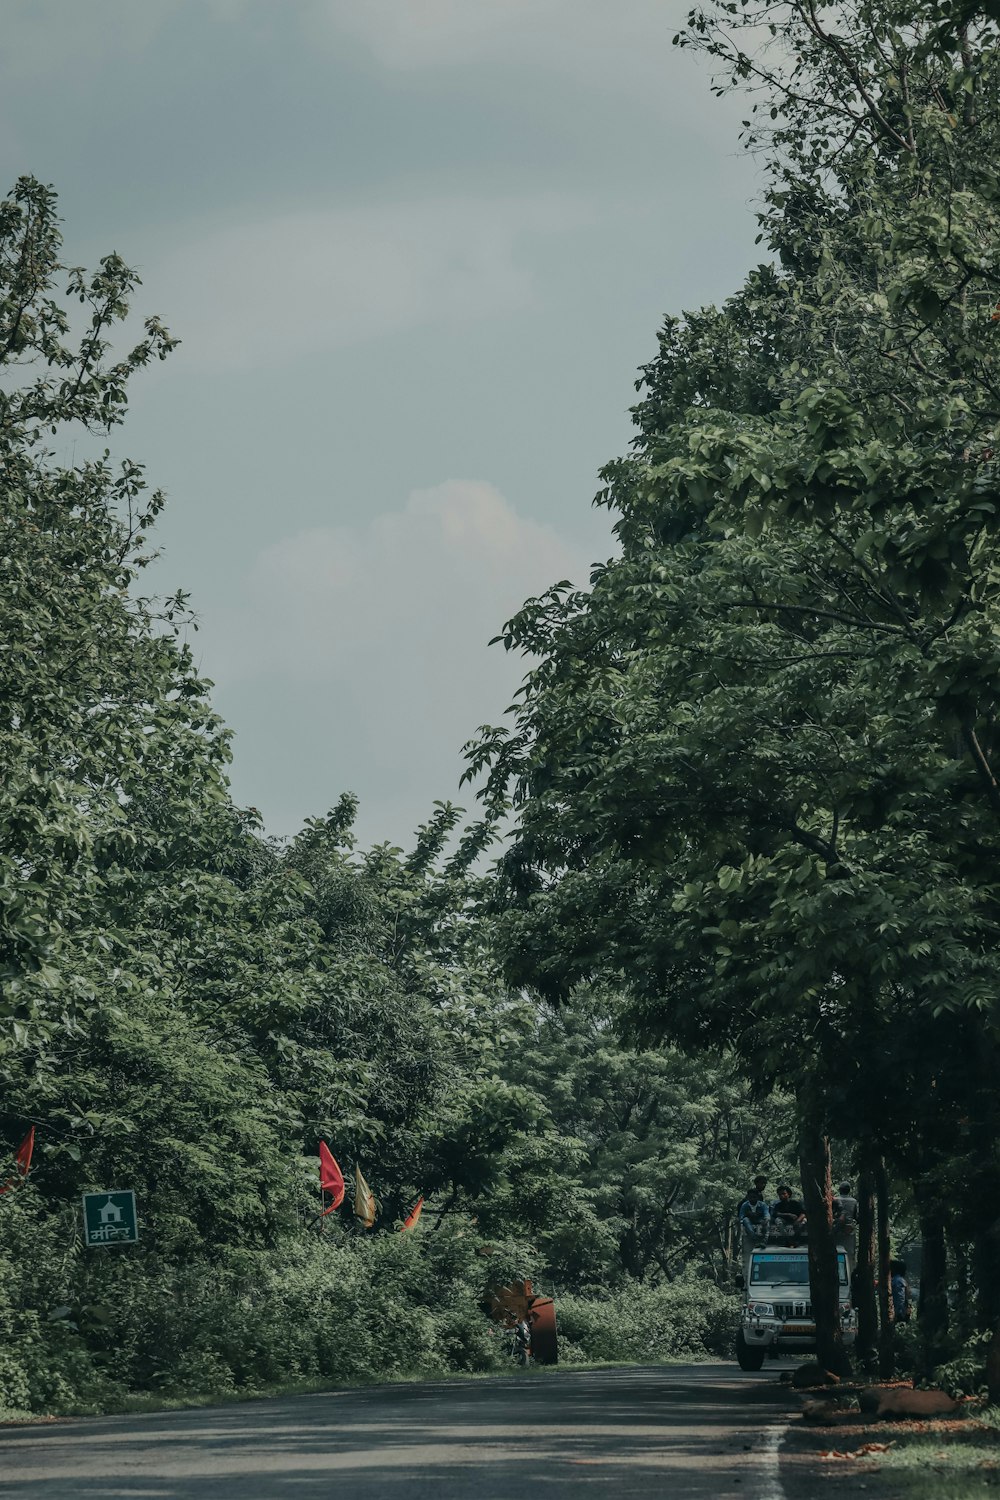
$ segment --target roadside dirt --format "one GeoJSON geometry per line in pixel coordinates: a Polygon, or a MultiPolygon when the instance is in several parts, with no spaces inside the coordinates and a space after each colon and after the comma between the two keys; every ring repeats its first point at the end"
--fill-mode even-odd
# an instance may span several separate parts
{"type": "Polygon", "coordinates": [[[935,1494],[935,1458],[942,1459],[941,1472],[955,1472],[956,1447],[977,1449],[969,1458],[988,1495],[987,1485],[1000,1485],[1000,1433],[977,1422],[972,1414],[934,1420],[873,1421],[849,1410],[821,1425],[811,1425],[799,1414],[806,1401],[793,1398],[788,1405],[795,1411],[781,1448],[781,1477],[788,1500],[813,1500],[817,1493],[835,1499],[864,1494],[872,1500],[910,1500],[935,1494]],[[913,1444],[931,1449],[927,1461],[899,1469],[885,1455],[898,1456],[913,1444]],[[996,1451],[996,1464],[981,1462],[982,1447],[996,1451]]]}

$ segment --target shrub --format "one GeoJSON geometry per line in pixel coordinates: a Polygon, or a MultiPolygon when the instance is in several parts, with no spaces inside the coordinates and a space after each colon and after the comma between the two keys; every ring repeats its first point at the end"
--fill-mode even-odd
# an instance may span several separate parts
{"type": "Polygon", "coordinates": [[[710,1281],[686,1275],[672,1282],[653,1286],[636,1283],[628,1284],[602,1298],[574,1296],[558,1298],[557,1311],[563,1356],[597,1360],[651,1362],[666,1359],[728,1354],[731,1350],[736,1317],[736,1301],[710,1281]]]}
{"type": "Polygon", "coordinates": [[[977,1395],[985,1393],[987,1383],[986,1374],[986,1363],[988,1348],[992,1335],[989,1330],[975,1333],[952,1358],[934,1369],[934,1382],[953,1396],[977,1395]]]}
{"type": "MultiPolygon", "coordinates": [[[[300,1382],[376,1380],[412,1372],[485,1371],[509,1366],[508,1341],[483,1313],[484,1289],[537,1275],[536,1252],[514,1240],[483,1245],[473,1226],[456,1215],[437,1231],[362,1237],[334,1225],[323,1235],[301,1232],[268,1249],[231,1248],[216,1257],[170,1262],[146,1243],[123,1252],[83,1250],[73,1215],[48,1215],[29,1187],[2,1204],[3,1242],[0,1252],[0,1406],[37,1410],[97,1410],[119,1404],[127,1393],[225,1394],[300,1382]]],[[[571,1295],[556,1299],[563,1359],[646,1361],[726,1352],[732,1336],[733,1302],[713,1284],[690,1276],[654,1287],[634,1284],[600,1296],[571,1295]]]]}

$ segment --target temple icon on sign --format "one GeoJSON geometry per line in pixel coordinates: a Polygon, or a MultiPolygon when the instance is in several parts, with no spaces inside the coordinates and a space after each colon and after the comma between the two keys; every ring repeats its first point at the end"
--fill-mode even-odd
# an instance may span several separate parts
{"type": "Polygon", "coordinates": [[[134,1191],[115,1189],[83,1194],[84,1224],[84,1243],[89,1248],[136,1244],[139,1237],[134,1191]]]}

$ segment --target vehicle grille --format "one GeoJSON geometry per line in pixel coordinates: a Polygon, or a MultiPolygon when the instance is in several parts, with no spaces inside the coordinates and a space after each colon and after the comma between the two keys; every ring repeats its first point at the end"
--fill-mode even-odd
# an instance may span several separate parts
{"type": "Polygon", "coordinates": [[[801,1302],[774,1303],[775,1316],[786,1319],[797,1318],[811,1318],[811,1302],[805,1301],[801,1302]]]}

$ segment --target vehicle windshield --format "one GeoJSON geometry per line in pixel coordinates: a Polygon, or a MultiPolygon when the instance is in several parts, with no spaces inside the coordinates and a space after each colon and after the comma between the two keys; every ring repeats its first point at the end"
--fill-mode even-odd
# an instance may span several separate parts
{"type": "MultiPolygon", "coordinates": [[[[809,1285],[808,1259],[805,1255],[793,1256],[777,1252],[754,1254],[751,1266],[751,1284],[794,1284],[809,1285]]],[[[848,1283],[846,1256],[840,1252],[838,1259],[840,1284],[845,1287],[848,1283]]]]}

